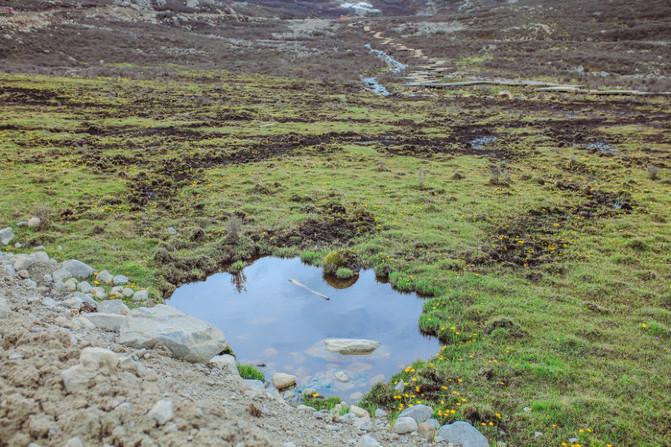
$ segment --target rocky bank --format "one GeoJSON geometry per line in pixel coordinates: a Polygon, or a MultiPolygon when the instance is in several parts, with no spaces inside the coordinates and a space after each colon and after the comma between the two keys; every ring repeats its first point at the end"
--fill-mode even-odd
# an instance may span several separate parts
{"type": "Polygon", "coordinates": [[[75,260],[56,262],[41,250],[28,254],[0,253],[0,440],[0,446],[214,446],[363,446],[432,445],[442,442],[439,431],[435,441],[427,442],[427,432],[432,439],[438,428],[426,426],[432,410],[414,412],[399,419],[403,424],[390,425],[383,410],[371,416],[366,410],[353,406],[343,416],[341,408],[331,413],[285,402],[277,388],[291,386],[286,377],[276,377],[268,384],[244,380],[239,376],[233,356],[222,354],[229,349],[224,335],[212,326],[164,305],[131,309],[119,297],[134,305],[142,305],[147,296],[146,291],[124,290],[127,279],[104,272],[96,273],[90,266],[75,260]]]}

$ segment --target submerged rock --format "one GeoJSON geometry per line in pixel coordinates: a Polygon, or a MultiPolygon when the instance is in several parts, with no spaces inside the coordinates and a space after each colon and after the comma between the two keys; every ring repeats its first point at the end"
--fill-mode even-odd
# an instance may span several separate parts
{"type": "Polygon", "coordinates": [[[328,350],[332,352],[337,352],[346,355],[357,355],[368,354],[376,350],[381,344],[380,342],[374,340],[362,339],[346,339],[325,339],[323,342],[328,350]]]}
{"type": "Polygon", "coordinates": [[[176,358],[192,362],[199,362],[206,363],[214,356],[228,349],[228,344],[223,334],[216,327],[206,322],[187,315],[172,307],[165,305],[158,305],[152,308],[139,308],[132,310],[120,328],[119,342],[124,345],[141,348],[152,348],[158,345],[165,345],[176,358]]]}

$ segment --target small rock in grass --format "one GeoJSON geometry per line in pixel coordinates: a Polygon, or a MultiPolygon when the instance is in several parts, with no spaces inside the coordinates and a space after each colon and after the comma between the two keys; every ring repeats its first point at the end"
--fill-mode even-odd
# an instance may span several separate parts
{"type": "Polygon", "coordinates": [[[414,418],[408,417],[399,417],[396,421],[393,428],[393,432],[399,434],[405,434],[417,431],[418,425],[417,427],[417,423],[414,418]]]}
{"type": "Polygon", "coordinates": [[[91,293],[91,292],[93,288],[90,283],[86,281],[83,281],[78,284],[77,289],[78,290],[83,293],[91,293]]]}
{"type": "Polygon", "coordinates": [[[275,387],[279,390],[286,389],[296,385],[296,376],[288,374],[282,373],[274,373],[272,376],[272,382],[275,387]]]}
{"type": "Polygon", "coordinates": [[[405,382],[402,380],[400,380],[394,387],[395,390],[399,392],[403,392],[405,388],[405,382]]]}
{"type": "Polygon", "coordinates": [[[140,290],[136,292],[135,292],[133,296],[133,301],[146,301],[149,297],[149,292],[146,290],[140,290]]]}
{"type": "Polygon", "coordinates": [[[103,270],[96,275],[96,280],[104,284],[112,284],[114,279],[113,275],[106,270],[103,270]]]}
{"type": "Polygon", "coordinates": [[[91,291],[91,295],[95,298],[101,300],[105,299],[107,295],[104,288],[102,287],[93,287],[91,291]]]}
{"type": "Polygon", "coordinates": [[[113,277],[113,284],[116,286],[124,285],[128,284],[129,280],[128,277],[127,277],[123,275],[117,275],[113,277]]]}
{"type": "Polygon", "coordinates": [[[122,293],[123,297],[128,298],[132,297],[134,294],[134,290],[130,288],[126,287],[122,289],[122,293]]]}
{"type": "Polygon", "coordinates": [[[400,413],[399,417],[410,417],[414,419],[417,423],[421,423],[427,420],[432,417],[433,413],[433,409],[427,405],[419,404],[411,407],[407,408],[400,413]]]}
{"type": "Polygon", "coordinates": [[[7,227],[0,230],[0,243],[3,245],[8,245],[14,237],[13,229],[11,227],[7,227]]]}
{"type": "Polygon", "coordinates": [[[159,425],[163,425],[169,421],[173,418],[173,406],[170,400],[163,399],[158,401],[148,413],[147,416],[150,418],[155,420],[159,425]]]}
{"type": "Polygon", "coordinates": [[[35,228],[40,226],[42,222],[40,218],[36,217],[31,217],[27,222],[27,226],[31,228],[35,228]]]}

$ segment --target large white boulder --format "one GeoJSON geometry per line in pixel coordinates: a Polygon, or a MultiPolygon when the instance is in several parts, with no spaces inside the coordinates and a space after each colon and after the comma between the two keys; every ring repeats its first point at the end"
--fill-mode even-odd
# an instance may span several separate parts
{"type": "Polygon", "coordinates": [[[439,430],[436,437],[437,442],[445,441],[457,445],[461,445],[464,447],[489,447],[489,443],[486,437],[466,421],[458,421],[451,424],[443,425],[439,430]]]}
{"type": "Polygon", "coordinates": [[[159,345],[167,347],[175,357],[186,361],[207,363],[214,356],[228,349],[228,344],[223,334],[215,327],[209,323],[187,315],[180,311],[168,305],[158,305],[151,308],[141,308],[133,309],[120,327],[119,342],[125,345],[140,348],[152,348],[159,345]]]}
{"type": "Polygon", "coordinates": [[[379,341],[364,339],[349,339],[341,338],[339,339],[334,338],[322,340],[329,351],[347,355],[362,355],[371,353],[381,345],[379,341]]]}

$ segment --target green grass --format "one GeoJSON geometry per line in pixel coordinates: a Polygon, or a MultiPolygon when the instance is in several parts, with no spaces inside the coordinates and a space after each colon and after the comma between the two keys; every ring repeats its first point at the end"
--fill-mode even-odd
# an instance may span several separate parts
{"type": "Polygon", "coordinates": [[[249,364],[236,364],[240,375],[244,379],[249,379],[256,380],[265,381],[265,377],[263,373],[257,368],[253,365],[249,364]]]}
{"type": "MultiPolygon", "coordinates": [[[[12,225],[24,249],[43,244],[51,257],[80,259],[97,268],[128,275],[136,284],[167,296],[178,285],[203,277],[239,260],[242,266],[258,256],[300,256],[305,263],[320,266],[329,253],[348,253],[348,260],[370,268],[400,291],[420,293],[425,301],[418,328],[443,340],[443,350],[400,371],[389,383],[403,379],[412,385],[401,396],[385,385],[373,388],[362,404],[387,408],[393,417],[403,408],[420,401],[433,405],[441,422],[468,418],[491,440],[522,446],[560,445],[573,436],[590,446],[670,446],[671,331],[671,195],[669,191],[669,129],[653,118],[670,113],[667,101],[642,97],[623,104],[620,99],[545,95],[519,90],[527,98],[513,106],[488,100],[486,91],[436,93],[435,97],[390,100],[308,83],[304,91],[291,88],[293,81],[270,77],[187,72],[178,80],[147,81],[0,75],[0,87],[41,90],[59,97],[35,102],[0,91],[0,227],[12,225]],[[621,155],[603,158],[586,150],[579,142],[559,144],[557,135],[571,138],[577,132],[615,143],[621,155]],[[52,217],[46,228],[32,229],[14,225],[30,217],[37,206],[49,207],[52,217]],[[493,133],[499,140],[482,154],[468,149],[469,137],[493,133]],[[492,165],[504,166],[510,185],[492,185],[492,165]],[[631,197],[633,211],[614,210],[611,202],[623,192],[631,197]],[[573,121],[591,122],[596,113],[606,122],[577,130],[573,121]],[[240,219],[239,235],[229,234],[232,215],[240,219]],[[643,126],[622,117],[651,116],[643,126]],[[658,179],[649,178],[647,165],[659,166],[658,179]]],[[[345,264],[328,259],[334,273],[345,264]]],[[[487,61],[466,59],[463,64],[478,65],[487,61]]]]}
{"type": "MultiPolygon", "coordinates": [[[[307,406],[311,407],[319,411],[322,410],[326,410],[330,411],[338,404],[342,402],[340,398],[336,396],[328,397],[321,396],[317,393],[305,393],[303,396],[303,404],[307,406]]],[[[343,409],[343,413],[341,415],[347,413],[348,409],[343,409]]]]}

